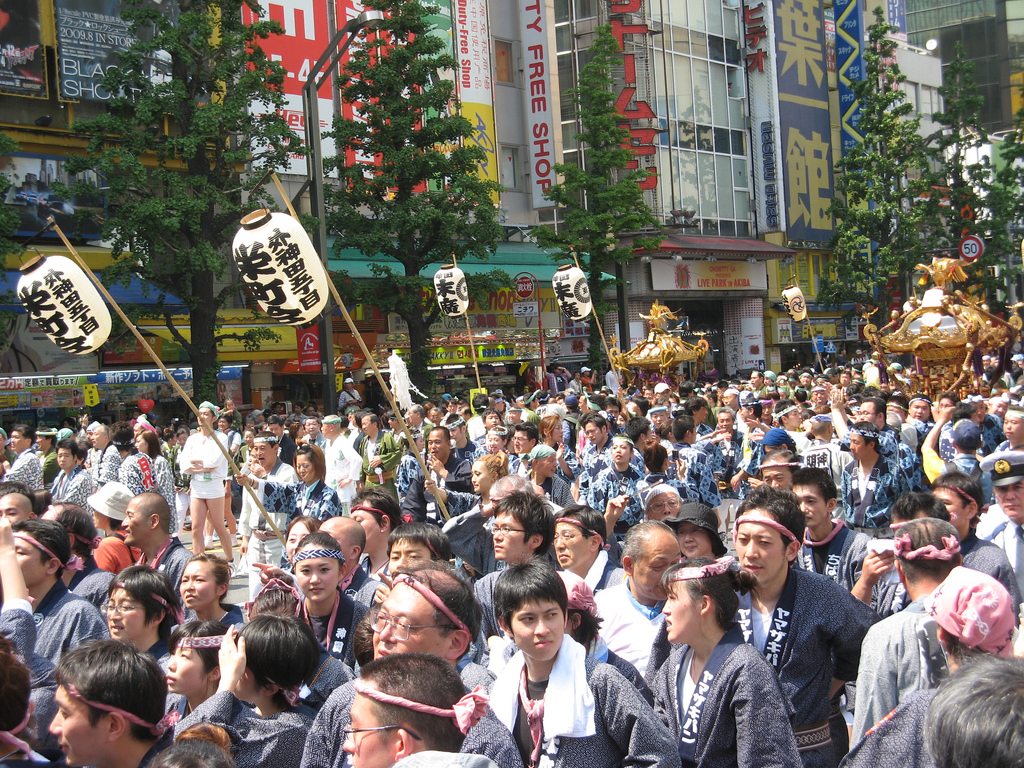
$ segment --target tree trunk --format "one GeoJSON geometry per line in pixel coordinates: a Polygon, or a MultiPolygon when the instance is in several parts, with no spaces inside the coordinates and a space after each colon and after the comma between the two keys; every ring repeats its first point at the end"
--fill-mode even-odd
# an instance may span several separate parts
{"type": "Polygon", "coordinates": [[[424,392],[428,392],[430,378],[428,368],[430,357],[430,338],[429,327],[421,312],[417,312],[411,316],[402,315],[407,323],[409,331],[408,333],[410,346],[409,371],[411,381],[424,392]]]}
{"type": "Polygon", "coordinates": [[[212,271],[204,270],[195,273],[192,278],[192,294],[197,300],[190,314],[191,342],[188,349],[193,371],[193,399],[197,404],[203,400],[209,400],[220,405],[217,399],[217,375],[220,369],[218,359],[216,337],[217,307],[214,298],[214,275],[212,271]]]}

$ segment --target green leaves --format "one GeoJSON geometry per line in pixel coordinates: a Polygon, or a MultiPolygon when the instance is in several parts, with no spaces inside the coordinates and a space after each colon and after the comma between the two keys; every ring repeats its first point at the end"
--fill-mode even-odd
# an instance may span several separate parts
{"type": "Polygon", "coordinates": [[[438,316],[436,304],[423,290],[433,276],[419,273],[470,253],[486,260],[502,235],[494,203],[500,185],[479,176],[478,165],[487,155],[472,142],[473,124],[459,113],[460,105],[453,98],[454,84],[441,76],[458,66],[440,38],[430,33],[436,8],[405,0],[369,0],[364,8],[384,11],[387,21],[374,34],[354,41],[350,57],[338,82],[342,100],[358,109],[358,120],[337,116],[330,133],[340,154],[324,162],[340,179],[326,193],[329,229],[336,233],[335,249],[355,248],[377,263],[374,268],[381,278],[358,285],[339,275],[335,280],[344,295],[358,297],[386,312],[397,312],[409,326],[411,349],[410,372],[420,384],[424,383],[429,324],[438,316]]]}

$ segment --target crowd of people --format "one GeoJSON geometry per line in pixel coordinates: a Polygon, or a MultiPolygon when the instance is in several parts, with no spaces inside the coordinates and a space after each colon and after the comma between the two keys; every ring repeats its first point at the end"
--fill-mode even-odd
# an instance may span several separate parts
{"type": "Polygon", "coordinates": [[[0,758],[103,768],[373,768],[457,765],[508,768],[639,766],[738,766],[955,768],[1018,766],[1024,737],[1024,661],[1018,626],[1024,589],[1024,408],[1010,382],[996,379],[986,397],[944,391],[933,403],[895,375],[883,384],[855,369],[797,370],[704,382],[643,381],[636,387],[555,365],[539,389],[517,394],[444,395],[403,412],[411,442],[391,412],[366,407],[354,381],[346,380],[336,415],[297,405],[293,413],[239,413],[232,404],[201,403],[197,420],[158,427],[154,418],[70,424],[60,431],[12,426],[0,492],[0,758]],[[247,579],[248,602],[227,601],[235,571],[247,579]],[[177,535],[191,530],[191,550],[177,535]]]}

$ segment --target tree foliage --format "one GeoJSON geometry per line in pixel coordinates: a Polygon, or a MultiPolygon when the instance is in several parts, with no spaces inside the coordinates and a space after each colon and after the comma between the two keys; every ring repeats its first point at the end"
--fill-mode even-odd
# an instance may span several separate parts
{"type": "Polygon", "coordinates": [[[979,120],[984,98],[975,87],[974,64],[965,59],[962,47],[958,42],[953,60],[944,67],[943,85],[940,89],[944,109],[932,115],[939,127],[928,139],[928,158],[932,170],[933,193],[924,201],[924,245],[930,254],[958,257],[959,242],[965,235],[977,235],[985,241],[985,251],[981,258],[964,268],[968,278],[966,285],[978,290],[998,308],[1002,303],[999,291],[1005,287],[1004,278],[995,276],[990,268],[1004,263],[1008,254],[1014,250],[1009,237],[1008,226],[1012,217],[1012,198],[1016,197],[997,175],[990,157],[990,138],[979,120]]]}
{"type": "Polygon", "coordinates": [[[897,295],[908,296],[917,265],[937,256],[956,257],[961,238],[976,233],[986,241],[985,256],[965,268],[971,286],[980,286],[997,305],[1001,281],[990,274],[989,267],[1004,260],[1010,244],[1006,233],[1012,196],[1006,183],[997,178],[985,150],[988,140],[978,118],[983,99],[975,90],[971,65],[958,47],[955,59],[946,66],[940,92],[945,108],[930,117],[939,126],[930,136],[921,136],[921,122],[901,87],[906,79],[896,63],[896,46],[889,36],[896,29],[886,22],[877,8],[864,51],[865,79],[850,83],[861,108],[858,126],[864,140],[844,153],[836,180],[837,194],[830,209],[837,221],[832,246],[836,259],[834,276],[823,276],[819,299],[833,306],[847,302],[888,310],[897,295]]]}
{"type": "MultiPolygon", "coordinates": [[[[16,230],[20,220],[18,213],[11,206],[0,205],[0,258],[19,250],[19,246],[9,238],[16,230]]],[[[19,147],[15,141],[0,131],[0,157],[6,157],[17,151],[19,147]]],[[[8,190],[13,183],[6,176],[0,175],[0,201],[5,200],[8,190]]]]}
{"type": "Polygon", "coordinates": [[[835,218],[835,234],[831,244],[835,258],[835,277],[823,275],[819,299],[835,305],[850,301],[869,306],[889,307],[895,291],[906,287],[890,277],[912,274],[915,265],[925,259],[920,229],[925,210],[916,201],[930,193],[930,181],[922,174],[927,165],[925,141],[919,133],[920,121],[901,87],[906,80],[895,59],[895,43],[888,35],[897,29],[885,21],[878,7],[864,49],[865,78],[849,85],[861,105],[858,126],[864,140],[844,152],[835,180],[836,192],[830,211],[835,218]]]}
{"type": "MultiPolygon", "coordinates": [[[[439,317],[439,309],[431,294],[432,265],[439,266],[470,254],[487,260],[502,233],[493,199],[500,187],[479,174],[479,166],[488,156],[473,141],[473,123],[461,114],[453,83],[443,77],[458,66],[454,58],[445,52],[442,38],[432,34],[431,16],[438,9],[412,0],[368,0],[363,7],[385,12],[384,26],[355,42],[338,84],[342,101],[356,107],[358,118],[336,117],[331,132],[339,155],[325,161],[326,168],[338,171],[339,184],[327,187],[328,227],[337,234],[334,249],[355,248],[371,261],[376,280],[352,281],[342,272],[336,281],[345,298],[400,315],[409,327],[410,374],[419,385],[426,384],[430,325],[439,317]],[[373,158],[373,165],[348,160],[354,157],[373,158]]],[[[505,273],[493,272],[471,279],[471,293],[476,295],[509,282],[505,273]]]]}
{"type": "MultiPolygon", "coordinates": [[[[615,105],[612,70],[622,62],[621,49],[608,24],[596,29],[595,40],[588,50],[591,60],[581,69],[576,88],[567,92],[576,104],[576,118],[581,129],[576,138],[581,149],[582,165],[568,163],[556,164],[555,171],[563,180],[549,188],[546,197],[563,209],[563,222],[556,227],[544,226],[534,228],[533,232],[540,246],[559,250],[558,260],[567,261],[574,252],[587,275],[598,316],[602,316],[609,306],[603,299],[603,290],[608,282],[604,276],[605,269],[617,262],[624,262],[633,256],[635,249],[654,250],[660,245],[659,223],[646,202],[640,183],[647,175],[642,171],[626,171],[633,156],[629,146],[629,134],[615,105]],[[620,235],[649,233],[635,239],[630,247],[619,246],[620,235]]],[[[590,330],[589,363],[600,371],[604,355],[597,327],[593,322],[590,330]]]]}
{"type": "Polygon", "coordinates": [[[284,69],[266,57],[258,42],[282,31],[277,22],[242,23],[242,7],[260,12],[255,0],[173,0],[158,7],[140,0],[127,0],[126,15],[136,40],[104,78],[104,86],[113,94],[106,114],[74,125],[75,132],[89,136],[87,155],[69,162],[71,172],[92,168],[103,175],[108,205],[103,237],[111,242],[116,261],[102,275],[107,284],[139,277],[160,292],[157,304],[144,310],[163,318],[173,337],[190,354],[197,398],[216,394],[217,342],[234,337],[253,349],[276,334],[266,330],[237,334],[220,331],[217,312],[237,293],[234,285],[215,292],[214,283],[225,276],[229,246],[243,214],[261,206],[259,196],[250,192],[265,170],[283,166],[289,152],[299,151],[299,139],[276,112],[285,104],[281,91],[284,69]],[[183,312],[164,297],[177,296],[187,309],[190,337],[185,336],[172,317],[183,312]]]}

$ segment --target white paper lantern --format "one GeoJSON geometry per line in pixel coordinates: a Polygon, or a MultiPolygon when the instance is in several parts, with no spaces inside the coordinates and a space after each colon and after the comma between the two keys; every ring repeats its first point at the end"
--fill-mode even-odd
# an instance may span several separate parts
{"type": "Polygon", "coordinates": [[[242,281],[249,289],[255,299],[272,320],[291,325],[302,325],[310,322],[319,316],[327,306],[329,295],[328,276],[319,256],[299,222],[287,214],[260,209],[245,216],[241,221],[241,227],[233,240],[232,253],[242,281]]]}
{"type": "Polygon", "coordinates": [[[33,259],[21,268],[22,274],[18,283],[18,298],[36,325],[61,349],[71,354],[82,355],[94,352],[107,340],[111,329],[111,318],[101,295],[93,283],[75,261],[63,256],[46,256],[33,259]]]}
{"type": "Polygon", "coordinates": [[[570,319],[579,320],[588,316],[592,310],[592,304],[589,287],[586,276],[578,266],[564,265],[557,270],[552,280],[552,284],[559,307],[563,314],[570,319]]]}
{"type": "Polygon", "coordinates": [[[450,316],[462,315],[468,310],[469,304],[468,286],[466,277],[462,270],[453,264],[449,264],[441,267],[434,276],[433,281],[439,306],[443,314],[450,316]]]}
{"type": "Polygon", "coordinates": [[[806,308],[806,303],[801,289],[797,286],[791,286],[782,291],[783,300],[786,310],[794,321],[801,321],[805,320],[807,315],[806,308]]]}

